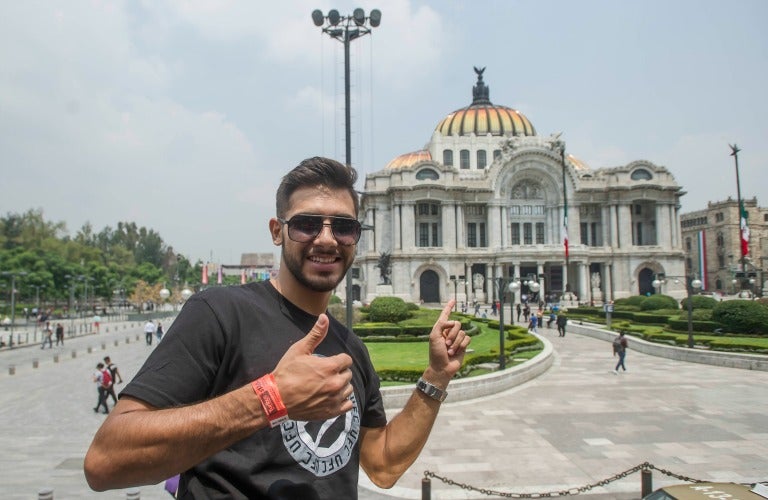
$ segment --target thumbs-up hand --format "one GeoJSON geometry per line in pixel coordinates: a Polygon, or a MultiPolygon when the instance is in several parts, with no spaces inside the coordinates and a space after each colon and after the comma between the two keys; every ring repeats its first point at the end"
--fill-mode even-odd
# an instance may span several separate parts
{"type": "Polygon", "coordinates": [[[344,353],[328,357],[314,356],[314,351],[327,335],[330,320],[325,314],[321,314],[313,327],[304,338],[292,345],[281,358],[273,373],[280,395],[291,419],[298,420],[321,420],[335,417],[352,409],[352,403],[348,398],[354,392],[351,384],[352,374],[351,370],[352,358],[344,353]]]}

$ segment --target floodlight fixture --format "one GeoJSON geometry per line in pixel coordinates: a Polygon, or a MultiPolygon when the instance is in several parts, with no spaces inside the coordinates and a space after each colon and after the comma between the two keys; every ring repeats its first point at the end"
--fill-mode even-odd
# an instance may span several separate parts
{"type": "Polygon", "coordinates": [[[319,27],[323,25],[325,20],[325,18],[321,10],[317,9],[315,9],[312,13],[312,19],[314,24],[319,27]]]}

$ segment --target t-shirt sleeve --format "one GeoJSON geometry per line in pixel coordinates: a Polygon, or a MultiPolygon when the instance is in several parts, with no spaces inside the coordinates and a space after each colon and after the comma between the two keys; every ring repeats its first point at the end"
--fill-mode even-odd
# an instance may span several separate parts
{"type": "Polygon", "coordinates": [[[217,318],[206,301],[198,297],[192,297],[187,302],[168,331],[131,382],[121,391],[121,397],[126,395],[142,400],[159,408],[189,404],[202,401],[210,397],[211,388],[220,364],[226,342],[225,335],[217,318]]]}

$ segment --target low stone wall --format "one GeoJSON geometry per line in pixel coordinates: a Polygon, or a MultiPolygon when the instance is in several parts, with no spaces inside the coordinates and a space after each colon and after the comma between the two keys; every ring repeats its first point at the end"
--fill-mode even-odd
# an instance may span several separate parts
{"type": "MultiPolygon", "coordinates": [[[[768,356],[759,354],[733,353],[674,346],[649,342],[635,337],[629,336],[630,349],[646,354],[680,361],[751,370],[768,371],[768,356]]],[[[611,342],[619,334],[615,332],[606,330],[598,325],[582,324],[570,320],[567,327],[569,333],[576,333],[611,342]]]]}
{"type": "MultiPolygon", "coordinates": [[[[524,363],[507,369],[480,376],[456,379],[452,380],[448,388],[448,396],[447,401],[452,402],[467,400],[498,393],[524,383],[537,377],[548,370],[554,361],[554,353],[552,345],[546,338],[536,335],[544,345],[542,352],[524,363]]],[[[385,409],[403,408],[415,388],[415,384],[381,388],[385,409]]]]}

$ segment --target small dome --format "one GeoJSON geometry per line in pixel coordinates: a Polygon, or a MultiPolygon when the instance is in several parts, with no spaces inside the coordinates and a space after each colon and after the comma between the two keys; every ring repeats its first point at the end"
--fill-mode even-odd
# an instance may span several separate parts
{"type": "Polygon", "coordinates": [[[428,150],[420,150],[418,151],[412,152],[400,155],[395,158],[388,163],[385,168],[388,169],[398,169],[410,167],[420,162],[432,160],[431,155],[428,150]]]}
{"type": "Polygon", "coordinates": [[[574,168],[576,170],[580,172],[588,172],[592,169],[584,162],[580,160],[571,154],[567,154],[567,159],[571,164],[574,168]]]}
{"type": "Polygon", "coordinates": [[[435,130],[444,136],[466,136],[472,134],[479,136],[490,134],[496,136],[505,136],[509,135],[522,136],[536,136],[536,130],[526,116],[514,109],[492,104],[489,98],[489,88],[484,84],[482,74],[485,69],[474,68],[478,78],[477,83],[473,88],[473,103],[466,107],[455,111],[444,118],[437,126],[435,130]]]}

